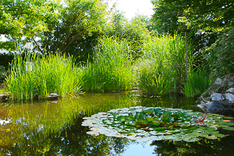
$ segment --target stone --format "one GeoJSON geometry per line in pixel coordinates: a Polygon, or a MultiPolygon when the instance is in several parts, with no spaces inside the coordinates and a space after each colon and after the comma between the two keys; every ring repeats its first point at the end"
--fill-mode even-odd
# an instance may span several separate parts
{"type": "Polygon", "coordinates": [[[223,101],[225,99],[222,94],[218,93],[213,93],[210,97],[212,101],[223,101]]]}
{"type": "Polygon", "coordinates": [[[210,113],[215,113],[224,114],[224,112],[229,111],[234,111],[234,105],[228,102],[224,101],[213,101],[215,102],[210,102],[203,104],[198,105],[198,107],[202,109],[204,111],[210,113]]]}
{"type": "Polygon", "coordinates": [[[234,85],[234,82],[228,82],[228,85],[229,87],[234,85]]]}
{"type": "Polygon", "coordinates": [[[61,96],[56,93],[50,93],[48,97],[46,98],[49,100],[56,100],[61,96]]]}
{"type": "Polygon", "coordinates": [[[225,93],[226,100],[227,100],[232,103],[234,103],[234,94],[230,93],[225,93]]]}
{"type": "Polygon", "coordinates": [[[8,95],[4,94],[0,94],[0,102],[4,102],[8,100],[8,95]]]}
{"type": "Polygon", "coordinates": [[[219,84],[219,86],[222,82],[222,79],[221,78],[217,78],[215,82],[215,84],[219,84]]]}
{"type": "Polygon", "coordinates": [[[230,88],[225,92],[228,93],[234,94],[234,88],[230,88]]]}

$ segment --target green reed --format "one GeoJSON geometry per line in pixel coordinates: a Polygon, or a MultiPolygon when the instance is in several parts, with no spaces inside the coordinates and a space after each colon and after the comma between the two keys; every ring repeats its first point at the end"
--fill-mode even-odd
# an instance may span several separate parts
{"type": "Polygon", "coordinates": [[[183,82],[183,93],[188,97],[193,97],[197,95],[201,94],[209,87],[210,83],[209,73],[204,69],[199,69],[196,71],[192,70],[188,72],[188,76],[187,81],[183,82]]]}
{"type": "Polygon", "coordinates": [[[96,49],[93,63],[87,62],[87,66],[83,69],[83,73],[82,80],[84,83],[83,89],[87,91],[113,91],[128,90],[132,88],[134,84],[133,82],[134,80],[134,76],[132,72],[131,65],[131,58],[129,54],[129,48],[127,43],[123,41],[118,41],[117,39],[109,38],[102,38],[104,39],[100,39],[100,46],[96,49]]]}
{"type": "Polygon", "coordinates": [[[53,92],[57,93],[61,95],[65,95],[67,93],[72,93],[76,88],[80,86],[80,82],[79,77],[80,73],[75,67],[72,60],[72,57],[67,58],[63,55],[58,54],[52,55],[53,54],[44,55],[40,57],[35,54],[26,53],[22,56],[20,55],[16,55],[13,61],[11,66],[10,73],[6,80],[6,84],[12,96],[12,99],[32,99],[35,97],[41,98],[45,98],[48,94],[53,92]]]}
{"type": "Polygon", "coordinates": [[[153,37],[145,43],[143,48],[145,53],[142,60],[138,61],[139,71],[139,75],[138,79],[139,83],[139,88],[144,92],[148,94],[152,94],[157,95],[166,94],[173,91],[177,91],[177,83],[182,81],[186,79],[186,71],[190,69],[193,59],[190,50],[190,44],[188,44],[188,52],[187,59],[188,57],[187,69],[186,66],[186,56],[185,41],[182,37],[176,36],[169,36],[165,35],[162,37],[153,37]]]}

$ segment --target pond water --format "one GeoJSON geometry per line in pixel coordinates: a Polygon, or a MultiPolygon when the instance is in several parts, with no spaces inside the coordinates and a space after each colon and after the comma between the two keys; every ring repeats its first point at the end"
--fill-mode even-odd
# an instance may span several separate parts
{"type": "Polygon", "coordinates": [[[0,105],[0,155],[15,155],[19,156],[24,155],[59,155],[82,156],[86,156],[90,155],[95,156],[113,156],[117,155],[122,156],[133,156],[168,155],[226,155],[233,155],[234,151],[234,136],[228,136],[222,139],[214,140],[202,139],[198,142],[187,143],[181,141],[177,142],[169,141],[150,141],[142,143],[122,138],[108,137],[103,135],[93,136],[86,134],[89,129],[90,128],[81,126],[83,120],[82,117],[90,116],[99,112],[104,112],[111,109],[135,106],[157,107],[176,108],[191,109],[195,111],[202,111],[195,105],[196,98],[187,98],[177,95],[171,95],[163,97],[139,97],[135,92],[124,92],[120,93],[116,93],[94,94],[88,93],[81,95],[78,97],[71,97],[52,102],[48,101],[36,102],[35,101],[22,103],[4,103],[0,105]]]}

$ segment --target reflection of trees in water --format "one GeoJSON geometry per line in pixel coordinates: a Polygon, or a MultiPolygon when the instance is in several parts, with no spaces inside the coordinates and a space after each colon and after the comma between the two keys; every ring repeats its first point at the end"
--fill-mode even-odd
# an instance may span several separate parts
{"type": "Polygon", "coordinates": [[[196,97],[192,98],[185,97],[179,94],[168,94],[170,95],[157,96],[159,97],[155,96],[154,97],[152,96],[142,97],[140,101],[141,105],[147,107],[157,107],[174,108],[191,109],[196,111],[199,110],[197,106],[195,106],[195,102],[197,99],[196,97]]]}
{"type": "Polygon", "coordinates": [[[10,145],[1,149],[0,153],[6,154],[7,153],[11,153],[11,155],[54,155],[58,154],[67,155],[71,154],[80,155],[110,155],[112,151],[114,154],[123,152],[129,141],[127,139],[119,138],[110,138],[103,135],[94,137],[86,134],[87,127],[81,127],[82,118],[84,114],[89,115],[102,111],[107,111],[110,109],[118,107],[125,107],[134,104],[133,99],[128,96],[121,96],[109,95],[107,96],[95,96],[81,97],[77,99],[64,100],[64,101],[56,103],[52,103],[48,101],[42,103],[14,104],[9,107],[8,112],[8,116],[12,119],[11,130],[15,135],[16,141],[10,145]]]}
{"type": "Polygon", "coordinates": [[[116,155],[121,153],[125,150],[125,146],[129,144],[129,140],[122,138],[112,138],[102,135],[94,137],[95,136],[86,135],[87,127],[82,127],[80,123],[82,122],[82,115],[75,120],[74,124],[64,130],[59,134],[51,134],[47,137],[43,139],[43,134],[39,133],[35,133],[35,137],[31,138],[30,140],[26,137],[22,137],[19,143],[20,144],[16,144],[14,149],[12,152],[13,155],[54,155],[58,154],[65,155],[77,155],[81,156],[86,155],[91,155],[93,156],[98,155],[102,156],[109,155],[116,155]]]}
{"type": "Polygon", "coordinates": [[[232,136],[228,136],[230,137],[226,137],[219,140],[214,140],[202,139],[201,141],[197,142],[185,142],[177,141],[179,142],[167,141],[153,141],[150,146],[156,146],[154,151],[158,154],[156,155],[165,156],[175,156],[180,155],[187,156],[185,155],[192,156],[209,156],[213,155],[220,156],[232,156],[234,152],[234,137],[232,136]]]}

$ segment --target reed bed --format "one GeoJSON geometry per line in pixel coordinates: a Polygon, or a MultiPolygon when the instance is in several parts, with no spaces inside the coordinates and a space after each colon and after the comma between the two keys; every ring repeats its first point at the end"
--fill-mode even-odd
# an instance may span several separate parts
{"type": "Polygon", "coordinates": [[[132,71],[131,64],[132,61],[130,56],[128,44],[124,41],[120,41],[116,39],[112,38],[102,38],[104,39],[100,39],[99,46],[96,50],[93,63],[87,62],[87,65],[83,70],[82,82],[84,83],[83,89],[87,91],[97,92],[104,91],[116,91],[127,90],[131,89],[134,85],[134,76],[135,76],[132,71]]]}
{"type": "Polygon", "coordinates": [[[204,69],[199,69],[196,71],[192,70],[188,73],[188,77],[186,81],[184,82],[183,83],[183,93],[188,97],[193,97],[197,95],[201,94],[210,86],[210,82],[209,73],[204,69]]]}
{"type": "Polygon", "coordinates": [[[24,56],[19,55],[15,56],[15,57],[12,63],[11,69],[9,69],[10,73],[6,80],[6,84],[12,96],[12,99],[32,99],[36,97],[41,98],[45,98],[50,93],[57,93],[61,95],[65,95],[67,93],[74,93],[80,85],[79,74],[80,76],[80,71],[76,69],[74,65],[71,57],[67,58],[63,55],[58,54],[52,55],[53,54],[44,55],[40,57],[35,54],[26,53],[24,56]]]}
{"type": "Polygon", "coordinates": [[[193,60],[190,50],[190,44],[188,44],[187,62],[186,59],[186,50],[185,41],[182,37],[176,36],[169,36],[165,35],[162,37],[154,37],[150,40],[145,43],[143,48],[145,53],[143,59],[139,61],[137,65],[139,68],[139,74],[138,79],[139,83],[139,87],[143,92],[147,94],[158,95],[166,94],[178,90],[178,82],[182,82],[186,80],[186,71],[191,69],[193,60]],[[187,68],[185,67],[187,63],[187,68]]]}

